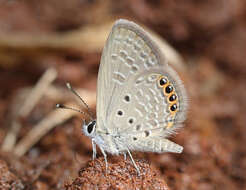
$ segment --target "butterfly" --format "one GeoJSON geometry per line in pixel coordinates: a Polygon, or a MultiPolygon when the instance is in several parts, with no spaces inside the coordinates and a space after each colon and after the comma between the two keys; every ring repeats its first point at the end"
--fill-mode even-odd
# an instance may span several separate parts
{"type": "MultiPolygon", "coordinates": [[[[121,19],[114,24],[104,47],[100,63],[97,84],[97,102],[96,109],[97,119],[91,121],[87,124],[84,122],[82,130],[85,135],[91,138],[93,150],[93,159],[96,159],[96,146],[99,147],[104,157],[107,171],[108,166],[107,157],[107,153],[115,155],[123,154],[126,159],[127,153],[140,176],[140,171],[132,156],[131,151],[155,152],[160,153],[169,152],[182,153],[183,147],[167,139],[167,137],[174,133],[182,126],[182,122],[185,120],[188,107],[186,91],[178,75],[170,66],[164,54],[149,34],[144,29],[133,22],[121,19]]],[[[72,88],[68,85],[71,90],[72,88]]]]}

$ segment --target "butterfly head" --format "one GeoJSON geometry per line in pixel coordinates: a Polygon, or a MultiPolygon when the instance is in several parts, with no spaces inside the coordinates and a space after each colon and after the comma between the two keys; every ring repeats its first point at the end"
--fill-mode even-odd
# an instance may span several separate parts
{"type": "Polygon", "coordinates": [[[92,120],[94,121],[90,121],[87,125],[85,121],[84,120],[83,125],[82,129],[85,135],[90,137],[94,137],[95,135],[96,124],[96,120],[92,120]]]}

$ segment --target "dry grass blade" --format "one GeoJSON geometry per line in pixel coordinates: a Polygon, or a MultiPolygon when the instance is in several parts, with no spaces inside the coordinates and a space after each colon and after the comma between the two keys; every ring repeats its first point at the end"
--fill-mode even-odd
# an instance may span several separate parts
{"type": "Polygon", "coordinates": [[[1,48],[0,57],[0,64],[12,64],[21,60],[25,57],[30,59],[34,59],[39,57],[43,55],[53,54],[69,50],[73,50],[81,52],[95,52],[101,51],[104,45],[107,36],[113,23],[112,21],[108,21],[108,22],[101,25],[89,25],[82,28],[76,31],[69,32],[62,34],[42,34],[44,35],[36,34],[38,35],[22,33],[8,34],[0,34],[0,50],[1,48]]]}
{"type": "Polygon", "coordinates": [[[69,111],[53,110],[48,116],[47,116],[29,131],[27,135],[23,137],[20,141],[15,147],[13,151],[16,156],[21,156],[23,155],[36,143],[46,134],[53,128],[59,124],[62,123],[73,116],[74,116],[79,113],[71,111],[69,111]]]}
{"type": "Polygon", "coordinates": [[[40,99],[45,93],[45,92],[50,85],[55,79],[57,75],[57,71],[55,69],[51,68],[45,72],[36,85],[33,89],[30,94],[26,99],[23,105],[20,109],[19,114],[22,118],[23,117],[27,116],[40,99]]]}
{"type": "MultiPolygon", "coordinates": [[[[15,147],[13,151],[15,155],[20,156],[24,155],[28,150],[44,136],[57,125],[62,123],[74,116],[79,114],[80,113],[69,110],[54,110],[47,116],[29,131],[27,135],[23,137],[20,141],[15,147]]],[[[84,97],[86,101],[89,105],[94,106],[95,104],[96,94],[85,90],[77,90],[78,93],[83,97],[84,97]]],[[[57,92],[53,89],[52,93],[48,93],[50,97],[53,97],[57,92]]],[[[69,106],[73,103],[71,103],[65,104],[69,106]]]]}
{"type": "Polygon", "coordinates": [[[57,73],[55,69],[51,68],[44,73],[36,85],[31,91],[27,97],[26,97],[24,102],[17,111],[11,125],[10,131],[7,134],[2,145],[2,150],[5,151],[11,151],[15,145],[18,134],[21,127],[21,123],[17,120],[22,117],[26,117],[44,94],[47,89],[50,85],[55,79],[57,75],[57,73]]]}

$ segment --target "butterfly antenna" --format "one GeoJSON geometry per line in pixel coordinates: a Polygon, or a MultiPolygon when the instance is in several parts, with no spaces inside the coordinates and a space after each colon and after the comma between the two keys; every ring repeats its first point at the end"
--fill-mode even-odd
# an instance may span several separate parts
{"type": "Polygon", "coordinates": [[[62,104],[56,104],[56,108],[65,109],[72,110],[80,113],[84,115],[87,115],[91,117],[89,114],[78,109],[66,106],[62,104]]]}
{"type": "Polygon", "coordinates": [[[67,88],[77,97],[78,97],[87,109],[89,113],[88,115],[89,115],[91,119],[93,119],[93,115],[91,110],[88,105],[82,98],[72,87],[70,84],[71,83],[66,83],[67,88]]]}

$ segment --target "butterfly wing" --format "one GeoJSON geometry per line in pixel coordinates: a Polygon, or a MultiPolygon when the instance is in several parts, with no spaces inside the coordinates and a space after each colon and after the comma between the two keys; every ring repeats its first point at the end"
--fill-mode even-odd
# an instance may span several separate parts
{"type": "Polygon", "coordinates": [[[126,20],[120,20],[115,23],[104,48],[99,69],[97,93],[97,130],[106,132],[112,134],[117,134],[124,137],[126,145],[129,149],[160,152],[169,151],[180,152],[180,147],[170,141],[163,139],[180,127],[186,116],[187,105],[186,94],[184,87],[176,72],[169,66],[165,57],[161,51],[148,34],[140,27],[134,23],[126,20]],[[168,144],[170,148],[163,147],[168,144]],[[174,100],[169,98],[173,95],[174,100]]]}

